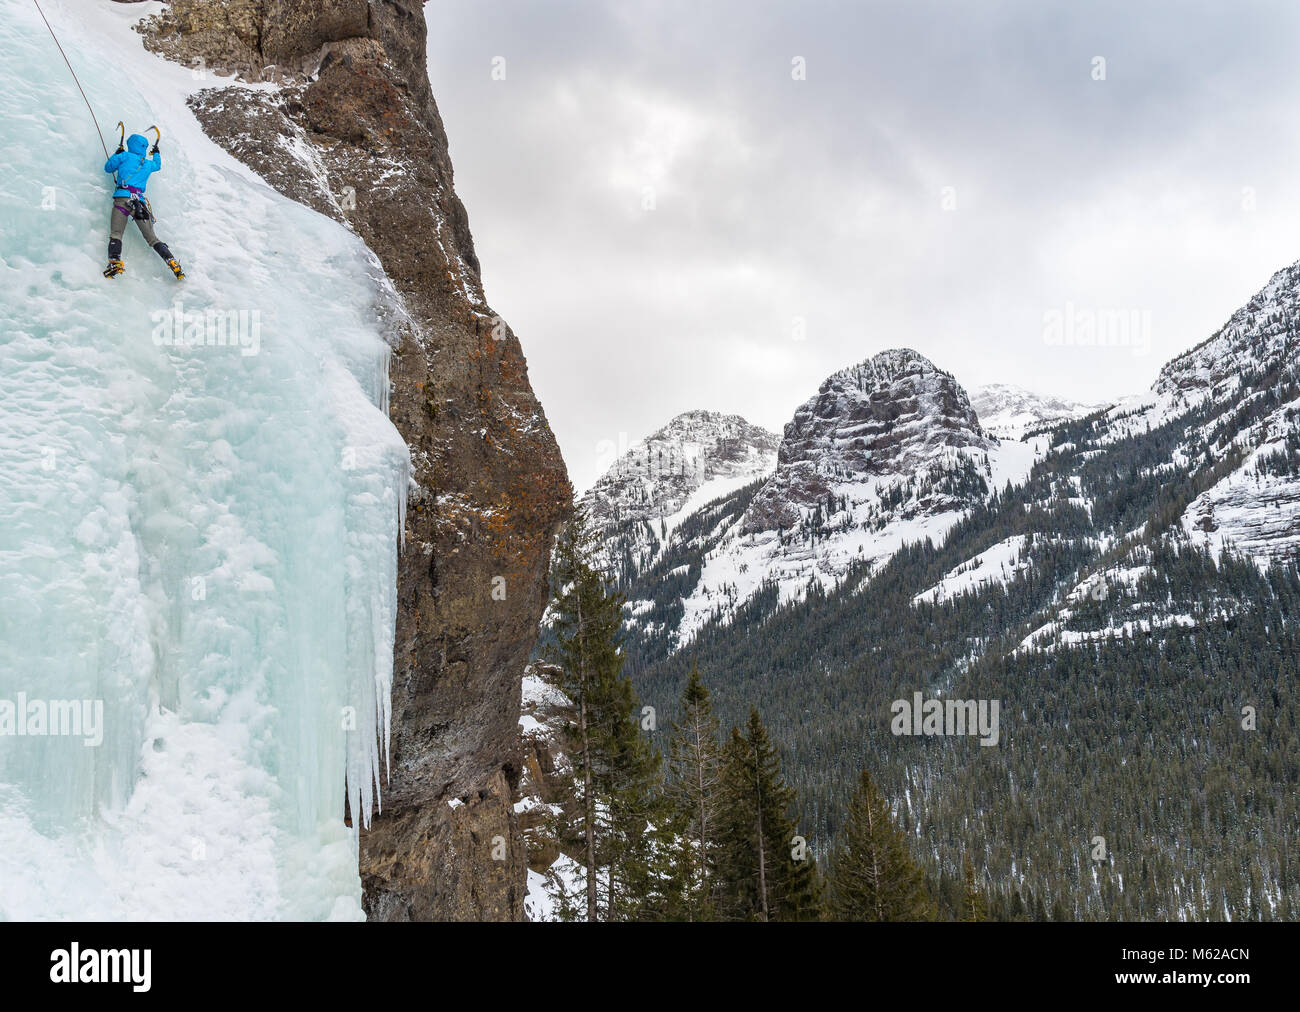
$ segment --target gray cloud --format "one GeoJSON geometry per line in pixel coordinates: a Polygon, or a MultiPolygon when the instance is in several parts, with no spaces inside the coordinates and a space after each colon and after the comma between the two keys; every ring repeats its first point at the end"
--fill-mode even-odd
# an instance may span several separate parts
{"type": "Polygon", "coordinates": [[[689,407],[731,410],[777,430],[829,372],[890,346],[913,345],[971,386],[996,380],[1093,400],[1146,388],[1163,361],[1209,334],[1300,248],[1288,225],[1298,217],[1295,109],[1300,108],[1300,77],[1293,54],[1300,9],[1289,3],[913,3],[444,0],[429,4],[431,77],[448,130],[460,193],[470,213],[490,299],[523,339],[534,381],[579,487],[593,480],[602,441],[634,440],[689,407]],[[1066,307],[1137,310],[1151,314],[1150,354],[1119,348],[1063,348],[1044,341],[1044,313],[1066,307]],[[807,60],[807,81],[790,79],[795,55],[807,60]],[[492,81],[491,60],[506,57],[506,80],[492,81]],[[806,341],[793,340],[794,318],[806,320],[806,341]],[[1106,59],[1106,81],[1091,77],[1097,56],[1106,59]],[[654,211],[642,209],[647,186],[653,189],[654,211]]]}

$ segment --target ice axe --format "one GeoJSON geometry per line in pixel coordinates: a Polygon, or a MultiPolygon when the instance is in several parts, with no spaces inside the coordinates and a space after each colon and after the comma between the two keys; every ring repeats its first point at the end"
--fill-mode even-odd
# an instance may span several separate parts
{"type": "Polygon", "coordinates": [[[146,130],[146,134],[151,131],[156,134],[156,138],[150,153],[156,153],[158,149],[158,145],[161,138],[161,131],[156,125],[152,125],[146,130]]]}
{"type": "Polygon", "coordinates": [[[120,134],[119,139],[119,145],[117,149],[117,153],[122,153],[125,149],[125,129],[123,121],[119,121],[118,124],[120,134]]]}

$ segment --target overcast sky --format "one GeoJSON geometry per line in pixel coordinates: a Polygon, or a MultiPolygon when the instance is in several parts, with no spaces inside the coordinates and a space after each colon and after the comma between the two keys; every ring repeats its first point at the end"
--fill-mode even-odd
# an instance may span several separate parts
{"type": "Polygon", "coordinates": [[[997,380],[1092,402],[1146,389],[1165,360],[1210,335],[1279,268],[1300,257],[1300,61],[1300,5],[1293,2],[850,2],[769,0],[430,0],[430,76],[449,136],[459,194],[468,209],[489,300],[521,337],[533,380],[579,490],[589,485],[612,453],[692,407],[736,412],[777,432],[829,373],[890,347],[913,346],[970,388],[997,380]],[[1089,321],[1109,326],[1109,347],[1081,346],[1089,321]]]}

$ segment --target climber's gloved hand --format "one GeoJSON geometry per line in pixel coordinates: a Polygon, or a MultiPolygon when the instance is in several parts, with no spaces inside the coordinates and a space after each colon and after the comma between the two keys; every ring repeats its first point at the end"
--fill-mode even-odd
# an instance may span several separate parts
{"type": "Polygon", "coordinates": [[[155,141],[150,151],[151,155],[159,153],[159,142],[155,141]]]}
{"type": "Polygon", "coordinates": [[[120,143],[115,153],[118,154],[125,152],[125,145],[120,143]]]}

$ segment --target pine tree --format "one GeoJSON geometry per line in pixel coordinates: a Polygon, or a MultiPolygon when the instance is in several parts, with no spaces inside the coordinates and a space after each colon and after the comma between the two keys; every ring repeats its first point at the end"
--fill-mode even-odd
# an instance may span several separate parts
{"type": "Polygon", "coordinates": [[[673,725],[668,762],[668,787],[670,796],[685,828],[683,854],[687,887],[686,916],[693,920],[708,917],[713,893],[713,868],[717,843],[716,834],[722,787],[720,725],[713,712],[709,689],[702,682],[697,665],[693,663],[682,699],[682,719],[673,725]]]}
{"type": "Polygon", "coordinates": [[[984,898],[980,891],[972,862],[968,855],[964,860],[963,874],[964,878],[964,885],[961,920],[968,922],[988,921],[987,909],[984,898]]]}
{"type": "Polygon", "coordinates": [[[857,921],[912,921],[933,919],[934,905],[925,889],[923,872],[910,856],[906,841],[893,823],[887,802],[877,789],[869,773],[862,770],[859,785],[850,804],[840,840],[830,859],[829,885],[831,914],[838,920],[857,921]]]}
{"type": "Polygon", "coordinates": [[[798,861],[794,855],[796,827],[791,814],[796,795],[781,776],[778,757],[756,709],[752,709],[744,733],[734,727],[724,751],[722,782],[722,817],[719,823],[717,869],[720,914],[731,919],[772,921],[816,919],[820,912],[820,891],[815,864],[806,852],[798,861]]]}
{"type": "Polygon", "coordinates": [[[606,920],[641,920],[671,918],[679,913],[684,875],[673,846],[681,835],[682,823],[674,818],[672,806],[664,791],[662,759],[644,734],[638,720],[641,704],[629,680],[621,675],[612,684],[597,713],[594,729],[596,768],[594,787],[602,809],[597,818],[603,840],[601,863],[607,870],[606,920]]]}
{"type": "Polygon", "coordinates": [[[553,573],[554,643],[549,652],[559,671],[558,684],[572,702],[577,716],[570,728],[567,752],[575,766],[578,838],[586,875],[586,919],[632,919],[666,915],[678,905],[671,899],[679,890],[670,845],[676,825],[663,790],[661,758],[642,733],[638,722],[640,702],[629,680],[622,675],[623,658],[620,646],[622,596],[607,592],[602,578],[587,562],[590,540],[582,513],[575,513],[557,541],[553,573]]]}
{"type": "Polygon", "coordinates": [[[557,539],[552,571],[555,641],[550,654],[560,673],[559,686],[573,702],[577,718],[571,729],[568,753],[574,762],[581,813],[579,820],[586,881],[586,920],[598,920],[597,876],[598,872],[598,769],[600,765],[599,719],[623,664],[617,637],[621,626],[621,600],[606,593],[602,580],[586,561],[591,542],[582,513],[576,511],[557,539]]]}

